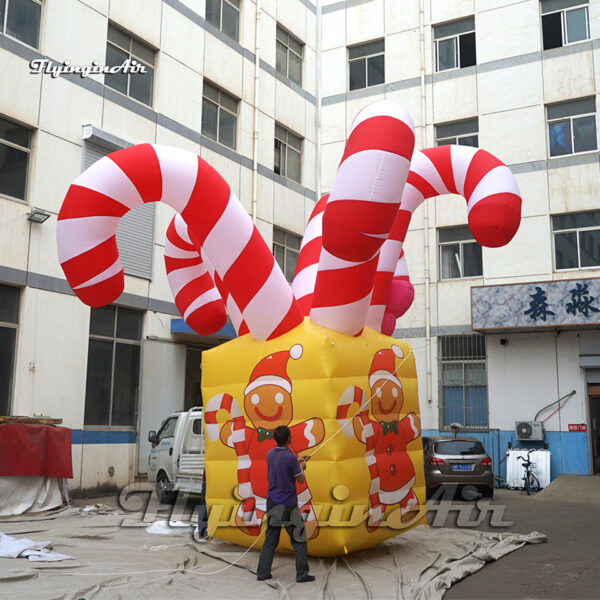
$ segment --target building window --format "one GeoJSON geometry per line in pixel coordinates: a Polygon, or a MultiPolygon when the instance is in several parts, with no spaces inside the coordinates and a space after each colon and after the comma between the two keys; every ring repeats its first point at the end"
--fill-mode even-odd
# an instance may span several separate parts
{"type": "Polygon", "coordinates": [[[277,37],[276,46],[276,70],[282,75],[300,86],[302,85],[302,71],[303,49],[303,44],[284,30],[278,24],[276,36],[277,37]]]}
{"type": "Polygon", "coordinates": [[[239,37],[240,0],[206,0],[206,21],[210,23],[229,37],[237,42],[239,37]]]}
{"type": "Polygon", "coordinates": [[[458,122],[436,125],[435,129],[436,137],[436,146],[446,145],[453,144],[478,147],[478,118],[458,122]]]}
{"type": "Polygon", "coordinates": [[[128,60],[139,63],[144,67],[145,72],[133,73],[126,73],[122,72],[105,74],[105,84],[110,87],[151,107],[153,99],[153,90],[155,55],[155,51],[150,47],[109,23],[106,57],[106,65],[110,67],[120,66],[128,60]]]}
{"type": "Polygon", "coordinates": [[[595,98],[590,98],[549,105],[547,107],[549,153],[550,157],[562,156],[597,150],[596,118],[595,114],[596,108],[595,98]]]}
{"type": "Polygon", "coordinates": [[[2,285],[0,285],[0,415],[9,415],[11,407],[11,400],[13,385],[15,352],[19,307],[19,288],[2,285]]]}
{"type": "Polygon", "coordinates": [[[473,238],[468,226],[459,226],[438,229],[438,237],[440,269],[441,280],[482,276],[482,248],[473,238]]]}
{"type": "Polygon", "coordinates": [[[279,125],[275,124],[275,129],[274,152],[274,172],[295,181],[299,183],[301,179],[301,161],[302,139],[279,125]]]}
{"type": "Polygon", "coordinates": [[[542,18],[543,46],[544,50],[560,47],[590,39],[588,0],[542,0],[542,18]]]}
{"type": "Polygon", "coordinates": [[[481,335],[459,335],[455,336],[438,336],[438,343],[441,399],[440,406],[440,420],[442,428],[448,427],[453,423],[458,423],[466,427],[488,427],[487,379],[486,370],[486,350],[485,337],[481,335]]]}
{"type": "Polygon", "coordinates": [[[577,269],[600,266],[600,211],[589,211],[552,216],[552,225],[554,242],[555,270],[572,269],[577,269]]]}
{"type": "Polygon", "coordinates": [[[135,427],[137,420],[137,408],[139,384],[140,356],[140,345],[143,312],[110,305],[105,307],[91,309],[84,424],[94,426],[118,426],[135,427]]]}
{"type": "Polygon", "coordinates": [[[41,5],[41,0],[0,0],[0,32],[12,37],[34,48],[39,48],[39,38],[42,6],[41,5]]]}
{"type": "Polygon", "coordinates": [[[293,279],[296,269],[301,242],[301,237],[278,228],[274,226],[273,233],[273,253],[275,258],[286,278],[290,283],[293,279]]]}
{"type": "Polygon", "coordinates": [[[434,40],[435,48],[436,72],[444,71],[453,69],[470,67],[476,64],[476,52],[475,29],[474,17],[458,21],[434,26],[434,40]]]}
{"type": "Polygon", "coordinates": [[[207,137],[233,149],[236,149],[236,134],[237,124],[238,102],[236,99],[204,80],[203,89],[202,114],[202,135],[207,137]]]}
{"type": "Polygon", "coordinates": [[[0,117],[0,195],[22,200],[26,199],[31,140],[31,131],[8,120],[0,117]]]}
{"type": "Polygon", "coordinates": [[[384,40],[379,40],[347,48],[348,49],[349,63],[349,87],[350,91],[378,85],[384,83],[385,79],[385,69],[384,40]]]}

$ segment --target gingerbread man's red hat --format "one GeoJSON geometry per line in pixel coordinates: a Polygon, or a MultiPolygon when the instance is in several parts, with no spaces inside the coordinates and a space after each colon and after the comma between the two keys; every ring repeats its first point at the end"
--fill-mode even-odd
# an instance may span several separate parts
{"type": "Polygon", "coordinates": [[[264,385],[276,385],[291,393],[291,381],[287,375],[286,368],[289,359],[297,360],[302,356],[303,350],[302,345],[296,344],[288,351],[282,351],[271,354],[260,361],[255,367],[250,377],[249,382],[244,392],[245,396],[257,388],[264,385]]]}
{"type": "Polygon", "coordinates": [[[401,358],[405,355],[399,346],[392,345],[391,349],[383,349],[378,351],[373,358],[370,369],[369,376],[369,385],[372,389],[376,382],[382,380],[391,381],[400,387],[402,386],[399,380],[395,375],[395,361],[396,357],[401,358]]]}

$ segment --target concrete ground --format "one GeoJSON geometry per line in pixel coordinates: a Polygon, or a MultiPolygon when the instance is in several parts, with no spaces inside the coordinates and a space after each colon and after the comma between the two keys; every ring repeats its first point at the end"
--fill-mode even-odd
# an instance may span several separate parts
{"type": "MultiPolygon", "coordinates": [[[[490,525],[489,518],[475,528],[486,531],[510,531],[523,533],[537,530],[547,535],[549,540],[546,544],[526,546],[517,552],[508,555],[452,586],[445,596],[445,600],[489,599],[600,599],[600,477],[560,476],[547,488],[536,495],[528,496],[515,490],[497,490],[491,506],[505,506],[503,520],[512,521],[513,525],[497,528],[490,525]]],[[[456,526],[456,515],[445,523],[445,527],[456,526]]],[[[429,522],[435,515],[433,511],[429,513],[429,522]]],[[[430,507],[437,505],[433,500],[430,507]]]]}

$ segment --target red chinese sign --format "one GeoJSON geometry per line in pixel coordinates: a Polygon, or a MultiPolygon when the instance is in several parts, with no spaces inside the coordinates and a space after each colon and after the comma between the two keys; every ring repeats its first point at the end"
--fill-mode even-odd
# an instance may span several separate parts
{"type": "Polygon", "coordinates": [[[585,424],[569,424],[567,429],[571,432],[587,432],[587,425],[585,424]]]}

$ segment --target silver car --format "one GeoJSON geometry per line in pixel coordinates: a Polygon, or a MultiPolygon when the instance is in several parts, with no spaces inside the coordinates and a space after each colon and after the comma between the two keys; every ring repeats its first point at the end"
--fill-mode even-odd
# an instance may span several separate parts
{"type": "Polygon", "coordinates": [[[423,437],[424,463],[427,496],[431,497],[441,485],[469,485],[476,486],[484,497],[493,497],[494,485],[494,476],[492,468],[492,461],[479,440],[469,437],[455,437],[434,436],[430,437],[423,437]]]}

